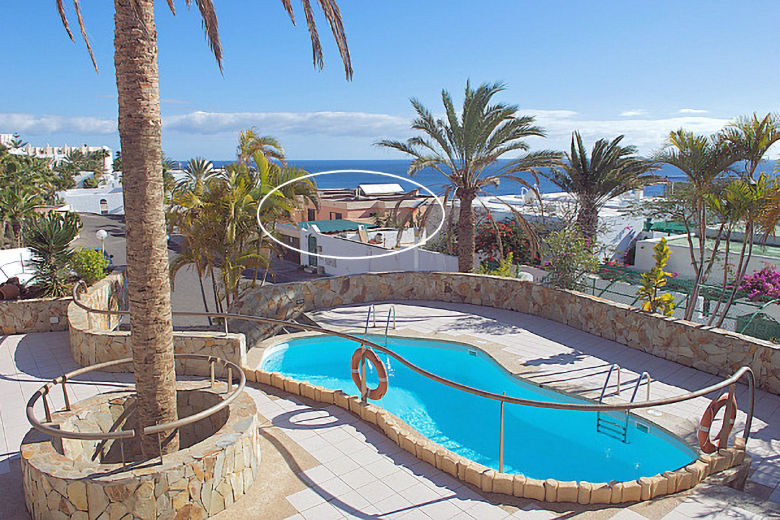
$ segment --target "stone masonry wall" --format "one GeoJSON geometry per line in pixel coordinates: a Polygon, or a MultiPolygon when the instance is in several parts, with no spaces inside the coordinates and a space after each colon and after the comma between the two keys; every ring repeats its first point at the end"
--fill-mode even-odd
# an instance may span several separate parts
{"type": "MultiPolygon", "coordinates": [[[[633,307],[577,292],[550,288],[536,283],[504,278],[458,273],[391,272],[387,273],[372,273],[264,286],[249,290],[231,307],[230,312],[286,320],[294,318],[303,312],[345,305],[384,301],[427,300],[480,305],[526,313],[549,319],[657,356],[719,376],[728,376],[745,364],[753,369],[760,388],[780,395],[780,347],[773,343],[732,332],[645,312],[633,307]]],[[[273,330],[272,326],[234,319],[229,322],[231,330],[244,332],[250,348],[269,336],[273,330]]]]}
{"type": "Polygon", "coordinates": [[[0,334],[4,335],[67,330],[68,325],[66,317],[67,308],[72,298],[66,297],[64,298],[46,298],[23,300],[0,301],[0,334]]]}
{"type": "MultiPolygon", "coordinates": [[[[256,404],[244,391],[228,408],[228,418],[214,434],[191,446],[164,457],[162,463],[157,459],[151,463],[124,466],[120,463],[104,464],[66,457],[53,443],[51,438],[34,430],[28,433],[21,446],[21,464],[26,506],[33,520],[106,520],[133,519],[156,520],[205,519],[224,510],[245,494],[257,477],[261,458],[256,404]]],[[[54,414],[54,424],[61,424],[96,404],[95,400],[111,398],[103,394],[93,399],[77,403],[71,412],[60,411],[54,414]]],[[[207,387],[188,395],[197,399],[200,393],[213,391],[207,387]]],[[[194,424],[210,429],[209,420],[194,424]]],[[[198,383],[179,383],[192,390],[198,383]]],[[[226,387],[223,383],[217,390],[223,395],[226,387]]],[[[211,401],[197,404],[200,410],[211,401]]]]}
{"type": "MultiPolygon", "coordinates": [[[[71,302],[67,314],[70,331],[71,354],[76,362],[84,366],[125,358],[131,356],[130,339],[130,331],[112,330],[119,319],[87,312],[71,302]]],[[[244,335],[239,333],[224,333],[212,331],[175,331],[174,336],[174,349],[176,353],[207,354],[219,357],[243,366],[246,359],[246,345],[244,335]]],[[[88,289],[86,293],[80,296],[80,301],[92,308],[117,310],[123,302],[123,286],[122,273],[117,273],[108,276],[88,289]]],[[[209,375],[208,362],[198,360],[177,361],[177,372],[194,375],[209,375]]],[[[127,371],[127,367],[120,366],[107,369],[115,371],[127,371]]],[[[222,377],[224,369],[218,368],[216,375],[222,377]]]]}

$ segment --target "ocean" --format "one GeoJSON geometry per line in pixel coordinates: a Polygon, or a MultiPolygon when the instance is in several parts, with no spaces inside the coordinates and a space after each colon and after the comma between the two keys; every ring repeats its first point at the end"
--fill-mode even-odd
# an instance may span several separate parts
{"type": "MultiPolygon", "coordinates": [[[[410,161],[403,159],[397,160],[290,160],[289,163],[312,173],[334,170],[369,170],[392,174],[408,178],[407,172],[410,161]]],[[[354,188],[363,183],[400,183],[404,189],[409,190],[417,188],[414,184],[376,175],[360,173],[340,173],[318,176],[315,180],[320,188],[354,188]]],[[[435,193],[442,194],[447,185],[446,180],[442,174],[430,168],[420,171],[411,178],[415,181],[426,186],[435,193]]],[[[518,194],[521,190],[521,184],[505,178],[498,186],[486,188],[486,193],[497,195],[505,195],[518,194]]],[[[678,169],[665,164],[656,174],[674,181],[685,181],[685,175],[678,169]]],[[[548,193],[562,191],[557,186],[541,175],[538,180],[538,188],[541,193],[548,193]]],[[[646,195],[658,195],[662,193],[663,186],[651,186],[645,190],[646,195]]],[[[775,161],[765,161],[760,169],[771,174],[775,165],[775,161]]],[[[537,182],[532,175],[526,173],[517,175],[533,185],[537,182]]],[[[486,173],[493,171],[507,163],[507,160],[500,160],[497,165],[487,169],[486,173]]],[[[216,167],[221,167],[234,161],[212,161],[216,167]]]]}

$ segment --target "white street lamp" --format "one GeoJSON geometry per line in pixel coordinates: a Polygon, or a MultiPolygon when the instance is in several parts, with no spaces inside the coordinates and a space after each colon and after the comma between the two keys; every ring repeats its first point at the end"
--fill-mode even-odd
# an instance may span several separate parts
{"type": "Polygon", "coordinates": [[[99,229],[96,233],[96,238],[101,241],[101,251],[104,255],[105,253],[105,249],[104,244],[106,237],[107,239],[108,233],[103,229],[99,229]]]}

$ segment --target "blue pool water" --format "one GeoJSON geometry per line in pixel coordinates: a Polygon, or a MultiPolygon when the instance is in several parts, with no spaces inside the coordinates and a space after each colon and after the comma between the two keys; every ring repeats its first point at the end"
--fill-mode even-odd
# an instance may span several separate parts
{"type": "MultiPolygon", "coordinates": [[[[696,453],[675,437],[646,422],[631,416],[626,442],[596,430],[596,412],[546,409],[507,404],[505,408],[505,437],[504,472],[523,474],[532,478],[602,482],[631,480],[680,468],[696,459],[696,453]]],[[[499,403],[445,386],[422,376],[379,353],[389,372],[389,390],[382,399],[374,402],[402,419],[424,435],[450,450],[487,466],[498,469],[499,425],[499,403]]],[[[563,402],[582,402],[577,398],[537,387],[513,376],[480,350],[457,343],[425,339],[389,337],[388,347],[414,364],[443,377],[480,389],[527,399],[563,402]]],[[[357,346],[356,342],[332,336],[296,338],[267,349],[261,365],[262,369],[354,395],[360,394],[351,379],[350,359],[357,346]]],[[[371,388],[377,385],[376,371],[368,363],[367,376],[371,388]]],[[[375,343],[384,344],[385,337],[368,336],[375,343]]]]}

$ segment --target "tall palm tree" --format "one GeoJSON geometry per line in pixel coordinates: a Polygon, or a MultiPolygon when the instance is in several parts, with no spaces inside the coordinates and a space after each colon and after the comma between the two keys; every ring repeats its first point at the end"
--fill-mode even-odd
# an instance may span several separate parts
{"type": "Polygon", "coordinates": [[[739,117],[724,128],[720,133],[721,138],[730,146],[737,159],[744,162],[744,175],[753,180],[757,168],[771,146],[780,140],[780,119],[778,115],[769,113],[760,119],[754,112],[751,116],[739,117]]]}
{"type": "Polygon", "coordinates": [[[513,180],[534,191],[534,186],[516,174],[529,171],[535,175],[538,168],[552,165],[559,157],[558,153],[547,151],[528,152],[527,137],[545,137],[543,129],[533,125],[534,117],[517,115],[517,106],[491,102],[492,98],[506,87],[501,83],[484,83],[474,90],[467,81],[464,100],[460,115],[456,111],[452,98],[446,90],[442,90],[442,99],[446,114],[444,118],[437,118],[417,99],[410,99],[417,116],[410,127],[423,133],[406,141],[380,140],[377,145],[404,152],[413,158],[407,173],[412,175],[427,167],[437,170],[447,178],[449,185],[445,191],[445,199],[454,193],[459,201],[459,215],[457,230],[458,265],[461,272],[473,272],[475,255],[475,227],[473,202],[487,187],[497,185],[501,179],[513,180]],[[506,154],[515,151],[525,152],[522,156],[488,172],[487,168],[495,165],[496,161],[506,154]]]}
{"type": "MultiPolygon", "coordinates": [[[[156,25],[154,19],[154,0],[115,0],[115,61],[119,111],[119,130],[122,153],[124,205],[126,209],[128,302],[131,319],[131,337],[137,396],[138,428],[175,420],[177,416],[169,274],[166,241],[166,225],[163,210],[164,191],[162,169],[161,127],[156,25]]],[[[340,13],[335,0],[317,0],[331,28],[343,61],[347,78],[351,78],[352,68],[340,13]]],[[[221,70],[222,54],[217,19],[212,0],[196,0],[209,44],[221,70]]],[[[323,67],[322,51],[314,19],[311,0],[301,0],[312,43],[314,66],[323,67]]],[[[159,454],[158,439],[144,436],[141,440],[141,451],[147,458],[159,454]]],[[[95,68],[97,67],[84,25],[78,0],[73,1],[81,33],[95,68]]],[[[162,452],[178,450],[178,433],[167,432],[162,452]]],[[[68,36],[73,40],[65,10],[65,0],[56,0],[57,7],[68,36]]],[[[282,0],[282,5],[294,23],[291,0],[282,0]]],[[[167,4],[174,13],[174,0],[167,0],[167,4]]],[[[189,7],[194,1],[186,0],[189,7]]]]}
{"type": "Polygon", "coordinates": [[[565,154],[565,161],[544,175],[563,190],[574,195],[578,203],[577,223],[585,237],[595,241],[597,237],[598,213],[607,201],[630,191],[642,188],[657,180],[655,176],[647,174],[658,169],[656,163],[636,156],[637,149],[633,146],[620,146],[624,136],[621,135],[612,140],[600,139],[595,143],[589,157],[579,132],[572,133],[570,151],[565,154]]]}
{"type": "Polygon", "coordinates": [[[668,146],[656,155],[655,161],[674,166],[681,170],[688,179],[687,197],[683,203],[685,207],[680,215],[686,228],[691,265],[694,269],[695,276],[683,318],[690,320],[694,312],[701,284],[705,283],[710,269],[714,263],[721,237],[719,233],[714,247],[708,259],[706,252],[706,240],[709,210],[708,201],[711,196],[718,193],[721,188],[723,176],[730,171],[736,157],[732,149],[724,140],[717,136],[701,136],[681,129],[670,133],[668,146]],[[697,238],[697,248],[693,242],[693,236],[697,238]]]}

